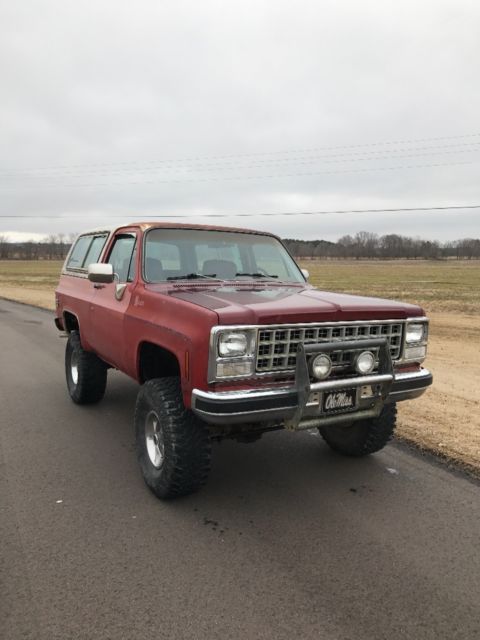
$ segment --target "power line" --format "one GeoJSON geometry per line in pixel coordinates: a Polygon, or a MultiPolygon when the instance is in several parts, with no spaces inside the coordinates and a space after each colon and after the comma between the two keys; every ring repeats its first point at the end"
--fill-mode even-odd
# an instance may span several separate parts
{"type": "MultiPolygon", "coordinates": [[[[291,158],[289,152],[284,152],[286,157],[270,160],[257,160],[254,166],[258,166],[291,162],[312,161],[324,158],[345,158],[347,162],[350,157],[352,161],[374,159],[384,159],[403,151],[415,152],[408,155],[394,155],[394,157],[412,157],[419,155],[434,155],[429,153],[425,154],[420,154],[416,152],[432,150],[437,154],[471,152],[479,149],[471,149],[462,150],[457,147],[471,147],[480,145],[480,140],[475,142],[438,145],[405,149],[391,149],[389,156],[378,156],[386,150],[364,151],[337,154],[309,155],[301,155],[291,158]],[[438,151],[438,149],[452,149],[456,150],[448,152],[438,151]],[[355,158],[360,155],[368,156],[364,158],[355,158]]],[[[160,164],[173,169],[207,167],[207,170],[218,167],[225,168],[225,162],[219,163],[186,162],[166,160],[162,161],[148,161],[141,163],[136,162],[124,163],[109,163],[85,165],[87,170],[79,172],[66,169],[62,175],[85,175],[91,173],[98,175],[105,175],[104,173],[100,174],[97,170],[92,170],[91,167],[100,166],[109,167],[118,164],[128,164],[129,168],[112,169],[108,174],[130,172],[145,169],[152,171],[160,164]],[[147,168],[152,164],[152,169],[147,168]]],[[[50,174],[40,174],[32,175],[31,171],[41,171],[46,169],[37,169],[33,168],[29,170],[22,170],[10,172],[0,172],[0,177],[20,177],[25,174],[28,178],[46,177],[50,174]]],[[[232,164],[236,167],[248,168],[250,165],[239,165],[235,160],[228,160],[226,164],[232,164]]],[[[52,177],[62,177],[51,173],[52,177]]]]}
{"type": "MultiPolygon", "coordinates": [[[[179,163],[218,160],[224,160],[238,158],[298,154],[322,151],[328,151],[346,149],[361,149],[373,147],[402,145],[451,140],[459,140],[473,138],[480,138],[480,132],[460,135],[443,136],[397,140],[379,141],[364,143],[344,145],[325,146],[295,149],[282,150],[219,155],[207,156],[191,156],[178,159],[160,159],[151,162],[164,163],[179,163]]],[[[131,165],[136,163],[131,161],[122,161],[124,162],[90,163],[27,168],[20,171],[43,171],[86,168],[93,168],[97,167],[131,165]]]]}
{"type": "MultiPolygon", "coordinates": [[[[104,187],[115,186],[119,187],[135,185],[150,185],[199,182],[216,182],[237,181],[274,179],[290,177],[299,177],[356,173],[364,173],[380,171],[388,171],[405,170],[427,168],[436,168],[469,165],[477,163],[480,159],[475,160],[441,163],[431,163],[415,165],[405,165],[386,167],[372,167],[357,169],[351,169],[285,173],[265,175],[227,176],[218,176],[187,178],[173,178],[158,180],[151,180],[114,182],[58,184],[53,183],[36,185],[25,185],[20,188],[24,189],[35,189],[62,188],[67,189],[104,187]]],[[[6,186],[1,187],[4,191],[9,189],[14,191],[20,187],[6,186]]]]}
{"type": "MultiPolygon", "coordinates": [[[[261,168],[272,165],[278,165],[290,163],[298,165],[306,165],[313,164],[320,160],[322,164],[340,164],[344,163],[386,160],[393,158],[415,158],[432,155],[453,155],[463,153],[474,153],[480,151],[479,142],[450,145],[445,145],[437,147],[421,147],[417,149],[407,149],[415,153],[402,154],[403,149],[398,149],[388,155],[377,155],[385,151],[364,152],[371,155],[364,157],[355,157],[362,152],[353,152],[353,154],[343,154],[304,156],[299,156],[295,158],[288,157],[269,160],[260,160],[252,164],[233,164],[230,160],[230,165],[220,164],[176,165],[172,164],[163,166],[160,170],[179,172],[192,170],[200,172],[224,170],[228,171],[242,169],[261,168]],[[472,147],[478,145],[474,148],[460,149],[451,147],[472,147]],[[428,149],[432,150],[425,153],[417,153],[428,149]]],[[[50,184],[54,181],[91,175],[100,176],[112,176],[124,174],[147,175],[143,172],[152,173],[159,170],[158,166],[149,167],[147,162],[143,167],[118,169],[103,171],[92,170],[79,172],[75,171],[67,171],[62,174],[45,174],[37,173],[33,175],[24,173],[0,173],[0,178],[35,180],[49,180],[50,184]]]]}
{"type": "MultiPolygon", "coordinates": [[[[308,216],[338,214],[390,213],[413,212],[424,212],[458,210],[473,210],[480,209],[480,204],[474,205],[454,205],[422,207],[412,207],[390,208],[378,209],[374,208],[368,209],[345,209],[310,211],[266,213],[265,212],[225,213],[181,214],[147,214],[141,215],[119,214],[108,214],[103,217],[107,218],[109,217],[135,219],[145,219],[149,218],[164,219],[218,218],[243,217],[267,217],[307,215],[308,216]]],[[[78,216],[85,217],[85,213],[79,214],[60,214],[36,216],[30,215],[6,215],[0,214],[0,218],[5,219],[49,219],[74,218],[78,216]]]]}

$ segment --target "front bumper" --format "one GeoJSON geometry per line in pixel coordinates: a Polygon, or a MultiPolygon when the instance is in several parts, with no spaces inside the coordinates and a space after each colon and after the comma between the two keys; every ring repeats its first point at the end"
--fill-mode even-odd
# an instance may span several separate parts
{"type": "MultiPolygon", "coordinates": [[[[282,422],[286,428],[295,430],[369,418],[378,416],[385,404],[415,398],[423,394],[427,387],[432,384],[432,374],[426,369],[410,372],[394,372],[388,350],[382,338],[370,341],[370,346],[379,345],[381,355],[378,373],[311,383],[309,377],[306,355],[312,350],[300,344],[294,385],[272,389],[210,392],[196,389],[192,390],[192,410],[205,422],[216,425],[282,422]],[[346,389],[355,390],[356,400],[354,410],[333,412],[326,412],[323,408],[323,398],[326,393],[337,390],[341,391],[346,389]]],[[[367,346],[366,341],[361,344],[367,346]]]]}

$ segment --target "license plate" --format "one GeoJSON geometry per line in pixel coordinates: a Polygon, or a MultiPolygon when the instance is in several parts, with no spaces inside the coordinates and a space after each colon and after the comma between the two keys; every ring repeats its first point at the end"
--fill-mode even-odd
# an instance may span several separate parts
{"type": "Polygon", "coordinates": [[[356,389],[348,389],[344,390],[337,390],[324,393],[322,407],[324,413],[336,413],[347,412],[355,409],[356,405],[356,389]]]}

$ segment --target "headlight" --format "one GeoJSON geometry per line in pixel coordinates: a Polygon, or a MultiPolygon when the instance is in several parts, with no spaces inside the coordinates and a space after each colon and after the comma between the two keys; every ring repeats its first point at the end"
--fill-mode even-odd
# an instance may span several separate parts
{"type": "Polygon", "coordinates": [[[369,351],[364,351],[357,356],[355,360],[355,368],[357,372],[363,375],[369,374],[373,371],[375,364],[375,357],[373,353],[369,351]]]}
{"type": "Polygon", "coordinates": [[[312,374],[318,379],[323,379],[327,378],[330,373],[332,368],[332,364],[331,360],[329,356],[325,354],[318,354],[313,360],[311,366],[312,374]]]}
{"type": "Polygon", "coordinates": [[[407,324],[406,331],[406,335],[405,339],[407,344],[415,343],[419,343],[424,339],[425,335],[425,325],[418,323],[407,324]]]}
{"type": "Polygon", "coordinates": [[[220,335],[218,342],[218,351],[220,356],[224,357],[241,356],[246,355],[248,343],[247,337],[244,333],[234,332],[225,332],[220,335]]]}

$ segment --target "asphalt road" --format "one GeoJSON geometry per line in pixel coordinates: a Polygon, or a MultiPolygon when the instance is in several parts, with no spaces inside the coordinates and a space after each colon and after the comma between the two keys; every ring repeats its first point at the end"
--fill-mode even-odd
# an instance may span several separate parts
{"type": "Polygon", "coordinates": [[[132,418],[137,386],[121,374],[111,371],[105,400],[95,407],[77,407],[67,397],[63,371],[64,339],[60,337],[48,312],[0,300],[0,639],[98,639],[310,639],[469,639],[480,638],[480,486],[395,444],[369,459],[351,460],[332,454],[317,435],[309,434],[270,433],[255,445],[224,443],[214,447],[213,468],[208,486],[196,495],[170,503],[160,502],[145,488],[134,457],[132,418]]]}

